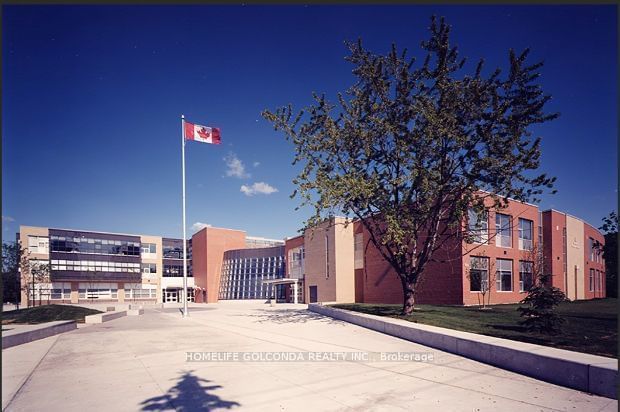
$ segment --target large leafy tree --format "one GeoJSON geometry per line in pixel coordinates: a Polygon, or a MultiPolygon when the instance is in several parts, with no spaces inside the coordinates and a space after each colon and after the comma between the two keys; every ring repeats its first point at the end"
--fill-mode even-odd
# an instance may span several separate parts
{"type": "Polygon", "coordinates": [[[613,210],[609,215],[603,218],[603,225],[599,228],[605,232],[605,244],[603,248],[603,256],[605,260],[606,274],[606,297],[617,297],[618,277],[617,279],[618,263],[618,245],[617,241],[618,237],[618,216],[613,210]]]}
{"type": "Polygon", "coordinates": [[[18,242],[12,242],[10,243],[2,243],[2,287],[3,303],[19,303],[20,299],[21,282],[20,281],[20,267],[24,253],[18,242]]]}
{"type": "Polygon", "coordinates": [[[532,138],[530,126],[554,119],[558,114],[546,114],[543,109],[551,96],[544,94],[537,81],[542,63],[526,64],[528,50],[518,54],[511,50],[509,54],[509,68],[504,74],[498,69],[485,76],[482,59],[470,74],[464,73],[465,61],[450,41],[450,27],[443,18],[438,21],[433,17],[430,27],[430,38],[421,44],[425,56],[420,65],[395,46],[384,56],[364,49],[361,41],[347,44],[351,54],[345,59],[352,63],[356,82],[343,94],[338,94],[338,105],[331,104],[324,95],[314,95],[315,103],[295,115],[291,105],[262,113],[295,144],[296,152],[294,162],[304,166],[294,181],[302,206],[311,205],[315,212],[305,225],[312,226],[337,213],[360,220],[369,234],[369,239],[399,276],[403,291],[403,312],[407,314],[413,310],[415,286],[435,253],[451,236],[458,236],[469,206],[480,212],[486,207],[502,208],[506,206],[505,196],[521,201],[537,201],[544,188],[552,188],[554,179],[537,172],[540,156],[540,138],[532,138]]]}

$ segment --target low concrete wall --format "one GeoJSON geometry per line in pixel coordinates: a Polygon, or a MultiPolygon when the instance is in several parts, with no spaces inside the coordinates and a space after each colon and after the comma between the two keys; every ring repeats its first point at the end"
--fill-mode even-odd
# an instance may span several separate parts
{"type": "Polygon", "coordinates": [[[127,311],[127,316],[136,316],[143,315],[144,313],[144,309],[131,309],[127,311]]]}
{"type": "MultiPolygon", "coordinates": [[[[27,330],[11,332],[13,331],[8,331],[2,335],[2,349],[8,348],[30,342],[73,330],[77,328],[76,322],[72,320],[65,321],[60,321],[48,322],[38,325],[32,325],[32,327],[27,330]]],[[[6,327],[10,327],[10,325],[5,325],[6,327]]]]}
{"type": "Polygon", "coordinates": [[[615,399],[617,399],[618,367],[618,360],[609,358],[493,337],[432,326],[412,323],[404,320],[382,317],[333,308],[319,304],[308,304],[308,310],[414,342],[459,355],[485,363],[559,385],[615,399]]]}
{"type": "Polygon", "coordinates": [[[85,316],[85,323],[90,324],[94,324],[106,322],[115,319],[122,317],[127,315],[127,311],[118,311],[114,312],[109,312],[85,316]]]}

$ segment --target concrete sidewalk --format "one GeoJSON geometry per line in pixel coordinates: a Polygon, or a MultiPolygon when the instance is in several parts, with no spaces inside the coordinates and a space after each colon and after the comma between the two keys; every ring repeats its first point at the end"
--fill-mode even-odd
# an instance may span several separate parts
{"type": "Polygon", "coordinates": [[[58,339],[59,335],[55,335],[50,337],[13,347],[2,351],[2,409],[4,410],[9,402],[35,369],[58,339]]]}
{"type": "MultiPolygon", "coordinates": [[[[306,311],[302,305],[279,304],[275,307],[254,303],[245,305],[207,305],[192,308],[190,318],[182,319],[178,309],[148,309],[141,317],[126,317],[81,329],[48,339],[58,339],[45,355],[43,348],[26,349],[47,339],[4,350],[3,357],[19,364],[41,355],[41,360],[6,410],[13,411],[51,410],[76,411],[99,409],[122,411],[151,410],[241,409],[246,410],[344,410],[539,411],[544,410],[615,411],[619,405],[616,401],[553,385],[306,311]],[[187,351],[194,352],[367,352],[415,352],[432,354],[433,362],[398,361],[334,362],[187,362],[187,351]]],[[[3,384],[18,386],[15,367],[5,363],[3,367],[3,384]]]]}

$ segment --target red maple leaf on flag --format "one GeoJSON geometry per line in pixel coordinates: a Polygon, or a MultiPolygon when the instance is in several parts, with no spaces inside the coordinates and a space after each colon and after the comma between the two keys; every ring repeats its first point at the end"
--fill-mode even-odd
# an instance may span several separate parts
{"type": "Polygon", "coordinates": [[[211,133],[207,132],[206,128],[202,127],[197,133],[201,138],[206,139],[211,135],[209,134],[211,133]]]}

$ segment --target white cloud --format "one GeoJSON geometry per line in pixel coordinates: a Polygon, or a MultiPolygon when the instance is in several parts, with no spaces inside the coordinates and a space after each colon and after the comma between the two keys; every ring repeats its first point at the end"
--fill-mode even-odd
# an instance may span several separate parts
{"type": "Polygon", "coordinates": [[[268,195],[273,193],[278,192],[278,189],[269,185],[269,184],[262,182],[256,182],[250,186],[246,185],[242,185],[240,189],[246,196],[252,196],[256,194],[263,194],[268,195]]]}
{"type": "Polygon", "coordinates": [[[15,219],[9,216],[6,216],[2,215],[2,222],[14,222],[15,220],[15,219]]]}
{"type": "Polygon", "coordinates": [[[213,225],[209,224],[200,222],[196,222],[191,226],[190,230],[191,232],[195,233],[201,230],[206,227],[210,227],[213,225]]]}
{"type": "Polygon", "coordinates": [[[251,175],[245,171],[245,167],[242,161],[231,151],[227,156],[222,159],[226,162],[227,169],[226,172],[226,176],[239,178],[243,179],[251,177],[251,175]]]}
{"type": "Polygon", "coordinates": [[[257,161],[256,160],[253,164],[253,167],[257,167],[260,166],[261,163],[257,161]]]}

